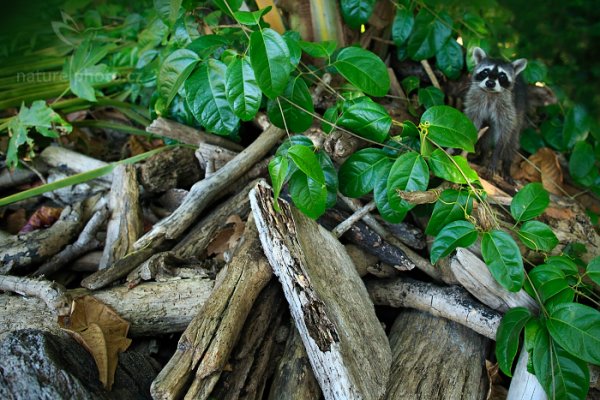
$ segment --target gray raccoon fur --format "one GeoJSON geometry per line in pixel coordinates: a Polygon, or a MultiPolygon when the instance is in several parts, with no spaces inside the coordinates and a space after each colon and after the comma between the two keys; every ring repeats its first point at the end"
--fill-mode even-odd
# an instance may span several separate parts
{"type": "Polygon", "coordinates": [[[498,168],[498,162],[502,164],[502,172],[505,177],[510,178],[510,166],[514,157],[520,146],[519,137],[524,125],[526,109],[527,89],[525,83],[520,75],[527,65],[527,60],[521,59],[510,62],[488,58],[485,52],[478,47],[473,50],[473,56],[475,63],[470,86],[465,98],[465,113],[472,121],[478,130],[485,126],[489,126],[488,130],[478,142],[477,147],[481,162],[487,170],[488,174],[492,175],[498,168]]]}

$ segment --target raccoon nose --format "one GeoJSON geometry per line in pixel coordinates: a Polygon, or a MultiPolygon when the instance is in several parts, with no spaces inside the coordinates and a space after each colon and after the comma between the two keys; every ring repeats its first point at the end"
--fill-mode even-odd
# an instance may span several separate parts
{"type": "Polygon", "coordinates": [[[491,89],[495,87],[496,86],[495,81],[488,79],[485,84],[486,87],[491,89]]]}

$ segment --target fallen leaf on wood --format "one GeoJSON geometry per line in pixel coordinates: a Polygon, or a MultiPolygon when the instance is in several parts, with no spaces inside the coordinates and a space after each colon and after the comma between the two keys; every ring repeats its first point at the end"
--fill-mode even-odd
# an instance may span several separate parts
{"type": "Polygon", "coordinates": [[[96,363],[99,373],[99,379],[107,390],[111,390],[118,361],[118,353],[125,351],[132,341],[127,338],[129,323],[123,319],[109,307],[90,296],[84,296],[74,300],[71,313],[68,317],[59,317],[59,325],[68,332],[83,346],[91,353],[96,363]]]}
{"type": "Polygon", "coordinates": [[[217,260],[224,260],[224,253],[234,248],[239,240],[242,236],[245,228],[245,224],[238,215],[231,215],[226,222],[228,224],[233,224],[233,226],[221,230],[210,243],[207,247],[207,253],[210,257],[214,255],[217,260]]]}
{"type": "Polygon", "coordinates": [[[33,213],[25,225],[20,229],[19,233],[25,233],[40,229],[47,228],[54,224],[60,217],[61,211],[62,213],[62,208],[50,207],[46,206],[42,206],[33,213]]]}
{"type": "Polygon", "coordinates": [[[552,207],[547,207],[545,211],[544,210],[544,214],[552,218],[560,220],[567,220],[572,219],[576,217],[576,213],[572,210],[566,208],[552,207]]]}
{"type": "Polygon", "coordinates": [[[531,155],[528,159],[521,162],[520,166],[514,175],[514,179],[524,179],[533,182],[541,182],[546,190],[551,193],[559,195],[564,194],[563,185],[563,174],[556,153],[549,148],[540,148],[535,154],[531,155]]]}

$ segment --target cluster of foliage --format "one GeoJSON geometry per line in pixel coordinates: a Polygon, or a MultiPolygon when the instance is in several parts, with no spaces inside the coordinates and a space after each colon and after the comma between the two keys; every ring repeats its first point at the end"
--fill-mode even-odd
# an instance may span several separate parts
{"type": "MultiPolygon", "coordinates": [[[[524,246],[545,255],[545,263],[526,270],[516,241],[493,220],[491,230],[480,227],[471,215],[474,200],[491,216],[479,178],[464,157],[448,155],[447,147],[473,153],[477,135],[475,127],[461,112],[444,104],[444,93],[433,87],[422,87],[417,77],[407,77],[402,83],[408,95],[417,91],[419,109],[409,110],[415,115],[421,114],[418,126],[410,121],[394,121],[383,106],[373,99],[387,95],[390,84],[386,66],[375,54],[356,46],[341,48],[335,42],[308,43],[292,30],[281,34],[270,28],[263,18],[271,10],[240,11],[241,0],[215,0],[205,7],[180,0],[154,0],[151,7],[141,7],[138,14],[118,5],[92,9],[77,5],[53,25],[58,43],[46,43],[23,59],[4,64],[0,71],[0,88],[14,90],[0,101],[0,108],[22,106],[18,114],[0,122],[0,131],[7,130],[10,136],[6,163],[16,165],[21,151],[34,149],[41,137],[54,138],[72,129],[61,115],[101,104],[113,106],[144,126],[151,116],[163,115],[237,140],[243,122],[253,119],[259,110],[265,110],[271,122],[289,133],[304,133],[317,118],[326,134],[335,129],[360,137],[373,145],[351,155],[337,171],[329,156],[301,134],[290,136],[279,148],[269,166],[276,199],[287,183],[292,202],[309,217],[317,218],[334,205],[338,191],[352,198],[372,194],[381,217],[393,224],[402,221],[415,206],[401,197],[404,192],[425,191],[446,181],[454,187],[443,191],[431,210],[426,233],[436,237],[430,254],[433,264],[459,247],[468,247],[480,238],[483,257],[496,281],[512,293],[524,288],[540,305],[539,315],[520,307],[507,312],[497,334],[497,358],[503,371],[510,375],[522,331],[531,362],[528,368],[555,398],[584,398],[589,384],[588,363],[600,364],[600,313],[591,306],[600,303],[591,285],[600,283],[600,258],[585,265],[574,255],[549,256],[559,242],[550,227],[536,219],[549,204],[548,195],[539,184],[529,184],[516,195],[509,210],[516,223],[509,229],[524,246]],[[52,81],[42,88],[35,81],[30,87],[14,80],[14,73],[40,70],[54,74],[52,81]],[[309,90],[313,85],[322,85],[338,100],[327,110],[316,110],[309,90]],[[325,72],[338,75],[348,83],[338,92],[321,80],[325,72]],[[200,19],[213,30],[211,34],[199,34],[198,23],[200,19]],[[303,54],[319,61],[319,67],[303,63],[303,54]],[[50,105],[36,99],[57,98],[50,105]],[[70,92],[77,98],[61,99],[70,92]],[[393,124],[401,134],[391,134],[393,124]]],[[[400,59],[426,60],[435,57],[435,65],[450,79],[456,79],[471,66],[470,49],[476,45],[489,50],[493,24],[479,13],[479,1],[468,6],[432,1],[398,1],[391,34],[400,59]]],[[[547,119],[538,130],[523,135],[523,147],[530,153],[545,145],[570,153],[570,169],[575,180],[594,191],[600,189],[597,164],[600,149],[582,106],[547,108],[547,119]]],[[[354,29],[368,22],[376,0],[339,0],[345,22],[354,29]]],[[[543,81],[545,69],[542,63],[532,62],[524,73],[529,82],[543,81]]],[[[9,57],[16,52],[9,46],[2,50],[9,57]]],[[[143,134],[139,130],[128,128],[130,133],[143,134]]]]}

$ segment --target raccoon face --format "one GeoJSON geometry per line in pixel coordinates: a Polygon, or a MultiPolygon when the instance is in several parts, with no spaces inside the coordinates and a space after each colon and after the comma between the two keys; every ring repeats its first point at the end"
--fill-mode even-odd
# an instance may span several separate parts
{"type": "Polygon", "coordinates": [[[523,71],[527,65],[527,61],[523,59],[516,60],[511,63],[488,58],[485,53],[481,48],[475,47],[473,54],[476,65],[473,72],[473,81],[480,88],[485,91],[493,93],[500,93],[506,90],[511,91],[513,87],[517,75],[523,71]]]}

